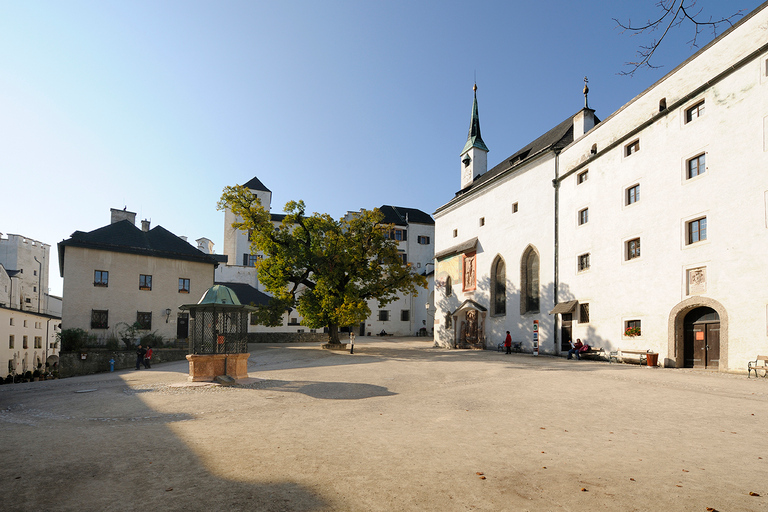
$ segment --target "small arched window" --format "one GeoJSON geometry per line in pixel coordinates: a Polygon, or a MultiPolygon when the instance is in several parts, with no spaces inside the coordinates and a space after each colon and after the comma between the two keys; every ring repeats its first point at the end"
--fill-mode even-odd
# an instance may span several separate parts
{"type": "Polygon", "coordinates": [[[497,256],[491,268],[492,296],[492,315],[506,315],[506,272],[505,263],[501,256],[497,256]]]}
{"type": "Polygon", "coordinates": [[[452,295],[452,280],[450,276],[449,275],[446,279],[445,286],[445,296],[448,297],[452,295]]]}
{"type": "Polygon", "coordinates": [[[667,107],[666,98],[662,98],[659,102],[659,112],[663,112],[667,107]]]}
{"type": "Polygon", "coordinates": [[[596,143],[592,145],[591,149],[590,151],[592,155],[597,154],[597,145],[596,143]]]}

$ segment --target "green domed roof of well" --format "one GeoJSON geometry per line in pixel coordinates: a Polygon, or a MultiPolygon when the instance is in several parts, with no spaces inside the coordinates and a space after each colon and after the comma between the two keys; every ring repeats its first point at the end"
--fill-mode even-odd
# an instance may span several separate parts
{"type": "Polygon", "coordinates": [[[208,289],[198,303],[200,305],[218,304],[237,305],[242,305],[234,291],[229,287],[221,285],[215,285],[208,289]]]}

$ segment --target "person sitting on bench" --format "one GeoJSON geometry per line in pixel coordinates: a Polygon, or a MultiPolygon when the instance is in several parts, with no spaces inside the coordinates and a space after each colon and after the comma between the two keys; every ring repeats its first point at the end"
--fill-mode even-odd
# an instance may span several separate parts
{"type": "Polygon", "coordinates": [[[576,359],[580,359],[579,353],[583,347],[584,346],[579,338],[575,343],[569,341],[570,345],[571,343],[571,348],[568,352],[568,354],[567,359],[571,359],[574,354],[576,355],[576,359]]]}

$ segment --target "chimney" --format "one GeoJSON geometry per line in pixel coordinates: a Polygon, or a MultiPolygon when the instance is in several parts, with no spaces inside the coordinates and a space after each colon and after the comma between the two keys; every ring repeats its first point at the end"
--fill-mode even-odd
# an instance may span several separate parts
{"type": "Polygon", "coordinates": [[[150,228],[150,221],[145,219],[141,221],[142,229],[143,232],[148,232],[150,228]]]}
{"type": "Polygon", "coordinates": [[[110,225],[123,220],[127,220],[135,225],[135,219],[136,213],[127,211],[125,207],[123,210],[111,208],[111,220],[110,225]]]}
{"type": "Polygon", "coordinates": [[[180,236],[178,237],[182,239],[182,240],[186,242],[188,241],[188,237],[186,236],[180,236]]]}
{"type": "Polygon", "coordinates": [[[580,112],[575,115],[573,119],[573,138],[575,140],[582,136],[592,129],[595,125],[594,110],[587,108],[583,108],[580,112]]]}

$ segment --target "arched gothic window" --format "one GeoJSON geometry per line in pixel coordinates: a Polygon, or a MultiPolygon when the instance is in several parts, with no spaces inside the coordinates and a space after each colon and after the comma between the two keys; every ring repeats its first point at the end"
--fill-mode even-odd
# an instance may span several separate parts
{"type": "Polygon", "coordinates": [[[521,262],[521,293],[520,310],[521,314],[532,312],[539,313],[539,254],[533,246],[529,246],[524,252],[521,262]]]}
{"type": "Polygon", "coordinates": [[[506,315],[506,272],[505,263],[501,256],[497,256],[491,268],[492,296],[492,315],[506,315]]]}

